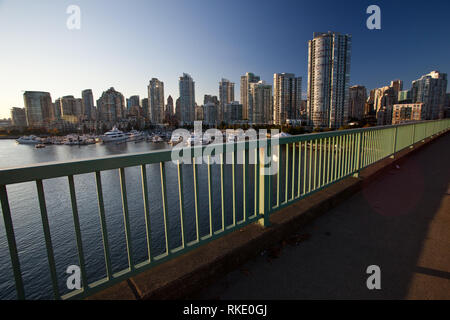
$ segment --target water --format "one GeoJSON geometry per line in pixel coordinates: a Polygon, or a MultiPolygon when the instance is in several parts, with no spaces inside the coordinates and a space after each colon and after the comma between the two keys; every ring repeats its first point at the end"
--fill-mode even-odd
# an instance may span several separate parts
{"type": "MultiPolygon", "coordinates": [[[[52,290],[35,182],[30,182],[7,186],[8,193],[25,290],[26,299],[52,299],[52,290]]],[[[67,277],[66,270],[69,265],[78,265],[73,218],[67,177],[44,180],[45,196],[55,257],[60,293],[67,293],[66,281],[67,277]]],[[[136,143],[78,146],[52,145],[42,149],[37,149],[29,145],[17,145],[14,140],[0,140],[0,168],[13,167],[41,162],[73,160],[167,148],[167,144],[136,143]]],[[[74,176],[85,259],[89,283],[98,280],[106,276],[98,209],[95,173],[74,176]]],[[[127,267],[126,245],[118,170],[102,171],[102,182],[107,225],[113,272],[121,271],[127,267]]],[[[135,264],[147,260],[146,232],[140,171],[139,167],[126,168],[126,183],[131,230],[131,243],[135,264]]],[[[152,239],[151,249],[155,255],[165,252],[163,215],[159,164],[147,165],[148,194],[150,206],[150,220],[152,232],[152,239]]],[[[177,167],[169,161],[166,165],[166,176],[171,248],[178,247],[181,243],[177,167]]],[[[0,227],[0,299],[16,299],[16,293],[3,221],[1,218],[0,227]]],[[[183,165],[184,200],[186,243],[196,239],[193,182],[193,171],[191,165],[183,165]]],[[[199,165],[199,228],[201,236],[209,233],[209,215],[207,169],[207,165],[199,165]]],[[[220,165],[212,165],[213,193],[213,230],[221,229],[220,165]]],[[[227,225],[232,224],[232,173],[231,166],[225,165],[225,221],[227,225]]],[[[242,202],[242,166],[237,165],[236,170],[236,217],[239,221],[243,217],[242,202]]],[[[249,183],[247,191],[250,214],[254,213],[254,166],[249,166],[249,183]]]]}

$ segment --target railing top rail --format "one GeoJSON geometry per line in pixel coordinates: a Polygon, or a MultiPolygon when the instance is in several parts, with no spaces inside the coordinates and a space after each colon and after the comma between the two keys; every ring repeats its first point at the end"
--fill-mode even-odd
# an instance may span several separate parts
{"type": "MultiPolygon", "coordinates": [[[[134,153],[122,155],[114,155],[106,157],[70,161],[38,163],[38,164],[0,169],[0,185],[6,185],[32,181],[40,179],[49,179],[73,175],[82,174],[128,167],[171,161],[172,149],[165,149],[138,153],[134,153]]],[[[421,121],[395,125],[381,126],[343,130],[297,135],[279,138],[279,144],[285,144],[331,137],[361,132],[386,129],[414,124],[425,123],[429,123],[434,121],[421,121]]],[[[198,146],[182,148],[181,155],[185,152],[189,152],[193,155],[202,154],[205,149],[210,148],[209,154],[214,155],[226,152],[237,150],[251,149],[256,148],[267,139],[259,139],[258,144],[254,143],[258,140],[248,141],[242,141],[235,143],[214,144],[205,146],[198,146]]]]}

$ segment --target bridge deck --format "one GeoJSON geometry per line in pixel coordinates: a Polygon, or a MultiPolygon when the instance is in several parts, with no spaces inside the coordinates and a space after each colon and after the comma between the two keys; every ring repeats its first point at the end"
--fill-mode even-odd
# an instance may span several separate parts
{"type": "Polygon", "coordinates": [[[216,283],[202,291],[197,298],[204,299],[403,299],[450,299],[450,135],[448,134],[401,161],[398,167],[385,173],[369,184],[364,186],[363,190],[316,220],[299,233],[311,236],[294,246],[287,244],[280,250],[272,250],[247,263],[239,270],[232,272],[216,283]],[[366,286],[366,268],[370,265],[378,265],[381,269],[381,290],[368,290],[366,286]]]}

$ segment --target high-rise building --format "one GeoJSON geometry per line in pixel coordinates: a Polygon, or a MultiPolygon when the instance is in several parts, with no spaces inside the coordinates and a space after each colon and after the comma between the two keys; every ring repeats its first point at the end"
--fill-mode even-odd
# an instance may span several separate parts
{"type": "Polygon", "coordinates": [[[211,102],[209,102],[203,105],[203,123],[206,125],[215,125],[217,122],[217,116],[218,118],[217,111],[218,107],[215,103],[211,102]]]}
{"type": "Polygon", "coordinates": [[[349,88],[349,109],[348,113],[349,115],[349,119],[362,120],[364,116],[364,110],[367,99],[367,89],[363,86],[356,85],[349,88]]]}
{"type": "Polygon", "coordinates": [[[51,98],[50,93],[46,92],[28,91],[23,93],[24,99],[24,103],[26,115],[27,123],[28,127],[41,127],[50,122],[55,120],[55,116],[53,104],[51,98]]]}
{"type": "Polygon", "coordinates": [[[286,123],[286,119],[296,119],[296,109],[300,106],[301,96],[302,77],[295,77],[295,74],[289,73],[274,73],[273,102],[273,116],[274,124],[280,125],[286,123]]]}
{"type": "Polygon", "coordinates": [[[241,101],[240,101],[243,106],[243,119],[247,119],[250,120],[249,115],[248,109],[249,107],[248,103],[249,97],[249,85],[252,83],[256,83],[260,81],[260,77],[253,74],[253,73],[248,72],[243,76],[241,76],[240,85],[240,91],[241,101]]]}
{"type": "Polygon", "coordinates": [[[82,105],[83,113],[85,117],[85,119],[89,120],[92,118],[91,113],[94,106],[94,101],[93,94],[91,89],[87,89],[82,91],[82,105]]]}
{"type": "Polygon", "coordinates": [[[204,100],[203,104],[205,104],[210,103],[210,102],[215,104],[218,108],[219,106],[219,101],[217,97],[218,96],[208,95],[204,95],[204,100]]]}
{"type": "Polygon", "coordinates": [[[405,104],[394,104],[393,109],[392,124],[397,124],[414,121],[419,121],[424,119],[425,114],[424,103],[409,103],[405,104]]]}
{"type": "Polygon", "coordinates": [[[144,117],[148,118],[149,110],[149,103],[148,98],[144,98],[141,100],[141,104],[143,111],[143,113],[144,117]]]}
{"type": "Polygon", "coordinates": [[[76,98],[72,95],[68,95],[60,98],[55,101],[55,110],[59,110],[58,114],[61,119],[68,122],[74,123],[78,123],[80,119],[84,118],[83,107],[83,99],[76,98]]]}
{"type": "Polygon", "coordinates": [[[412,100],[414,103],[419,102],[423,102],[425,105],[425,116],[426,120],[429,120],[443,118],[444,112],[444,106],[446,97],[447,83],[447,74],[437,71],[433,71],[430,73],[423,76],[419,79],[412,82],[412,100]]]}
{"type": "Polygon", "coordinates": [[[25,108],[21,108],[13,107],[11,110],[11,115],[12,125],[18,127],[26,127],[27,125],[26,115],[25,108]]]}
{"type": "Polygon", "coordinates": [[[103,93],[101,97],[97,101],[97,105],[99,116],[99,120],[113,122],[117,121],[123,118],[124,111],[125,107],[125,100],[123,95],[112,87],[103,93]]]}
{"type": "Polygon", "coordinates": [[[398,95],[398,102],[401,103],[412,103],[412,101],[411,90],[403,90],[405,91],[400,91],[398,95]]]}
{"type": "Polygon", "coordinates": [[[221,79],[221,80],[219,84],[219,99],[220,101],[218,119],[220,121],[224,121],[225,119],[225,105],[233,101],[234,101],[234,83],[233,83],[226,79],[221,79]]]}
{"type": "Polygon", "coordinates": [[[398,80],[395,80],[391,81],[390,87],[392,87],[397,93],[398,95],[403,89],[403,82],[404,81],[396,79],[398,80]]]}
{"type": "Polygon", "coordinates": [[[165,103],[164,94],[164,83],[160,81],[156,78],[151,78],[148,88],[149,108],[149,118],[151,122],[156,124],[160,124],[164,122],[164,101],[165,103]]]}
{"type": "Polygon", "coordinates": [[[399,92],[397,88],[390,86],[386,86],[381,88],[375,89],[374,98],[374,111],[376,112],[377,124],[380,125],[390,125],[392,122],[393,108],[394,104],[398,104],[398,96],[399,92]]]}
{"type": "Polygon", "coordinates": [[[241,121],[242,119],[242,112],[243,108],[241,104],[237,101],[233,101],[225,105],[224,121],[229,124],[233,124],[237,121],[241,121]]]}
{"type": "Polygon", "coordinates": [[[250,83],[248,91],[248,121],[253,124],[272,124],[273,109],[272,90],[272,86],[267,84],[263,81],[259,81],[258,83],[250,83]]]}
{"type": "Polygon", "coordinates": [[[136,106],[139,107],[140,107],[140,99],[139,95],[132,95],[134,96],[130,96],[126,101],[127,101],[127,109],[129,109],[136,106]]]}
{"type": "Polygon", "coordinates": [[[166,108],[165,109],[165,113],[166,117],[170,117],[174,115],[174,106],[173,99],[170,94],[167,100],[166,108]]]}
{"type": "Polygon", "coordinates": [[[179,121],[181,121],[181,107],[180,98],[177,98],[175,105],[175,118],[179,121]]]}
{"type": "Polygon", "coordinates": [[[326,33],[314,33],[313,40],[309,40],[308,77],[308,85],[307,96],[308,104],[307,111],[309,124],[315,127],[325,127],[336,128],[341,126],[347,122],[348,118],[348,93],[350,78],[351,40],[351,35],[343,35],[333,32],[326,33]]]}
{"type": "Polygon", "coordinates": [[[180,120],[183,125],[192,124],[195,118],[195,83],[190,75],[186,73],[184,73],[179,79],[180,108],[180,120]]]}

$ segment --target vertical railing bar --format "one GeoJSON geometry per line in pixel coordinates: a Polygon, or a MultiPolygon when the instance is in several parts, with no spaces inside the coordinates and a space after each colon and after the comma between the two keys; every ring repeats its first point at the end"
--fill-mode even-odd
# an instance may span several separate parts
{"type": "Polygon", "coordinates": [[[341,175],[342,157],[342,136],[341,134],[338,138],[338,150],[337,167],[337,171],[336,180],[340,179],[341,175]]]}
{"type": "Polygon", "coordinates": [[[60,299],[56,269],[56,265],[55,264],[53,248],[51,239],[50,230],[44,192],[42,180],[38,179],[36,182],[37,189],[40,208],[42,223],[46,245],[47,254],[50,271],[52,282],[54,297],[56,300],[60,299]]]}
{"type": "Polygon", "coordinates": [[[374,138],[375,146],[374,148],[375,152],[375,156],[374,163],[378,161],[378,130],[376,131],[374,131],[374,138]]]}
{"type": "Polygon", "coordinates": [[[135,270],[133,255],[132,251],[131,236],[128,206],[126,188],[125,168],[119,168],[120,177],[121,193],[122,199],[123,211],[123,215],[125,230],[128,259],[130,270],[135,270]]]}
{"type": "Polygon", "coordinates": [[[232,175],[232,186],[233,210],[232,212],[233,216],[233,226],[237,225],[236,224],[236,173],[237,153],[237,145],[235,142],[233,145],[233,150],[232,175]]]}
{"type": "Polygon", "coordinates": [[[345,175],[348,175],[350,172],[350,158],[351,154],[352,140],[351,141],[352,136],[353,135],[349,134],[347,136],[347,151],[346,149],[347,160],[345,166],[345,175]]]}
{"type": "Polygon", "coordinates": [[[225,167],[225,153],[222,153],[221,156],[221,162],[220,166],[221,176],[221,202],[222,222],[222,231],[226,230],[225,229],[225,186],[224,182],[225,172],[224,173],[225,167]]]}
{"type": "Polygon", "coordinates": [[[300,140],[298,143],[299,147],[298,156],[298,183],[297,187],[298,187],[297,193],[297,197],[300,197],[301,195],[301,163],[302,165],[301,156],[302,143],[300,140]]]}
{"type": "Polygon", "coordinates": [[[112,279],[112,267],[111,263],[109,245],[107,229],[105,213],[103,196],[102,189],[101,175],[100,171],[96,171],[96,180],[97,192],[99,212],[100,222],[102,231],[102,235],[104,254],[105,259],[106,275],[108,280],[112,279]]]}
{"type": "MultiPolygon", "coordinates": [[[[264,210],[265,224],[270,226],[270,222],[269,217],[272,211],[272,175],[268,174],[264,176],[265,182],[264,186],[266,187],[267,186],[266,190],[265,195],[267,199],[266,204],[266,209],[264,210]]],[[[267,157],[270,159],[269,164],[271,164],[273,160],[272,147],[272,140],[268,138],[267,143],[267,157]]],[[[280,157],[280,153],[278,156],[278,169],[279,171],[280,157]]],[[[278,151],[280,151],[279,147],[281,146],[279,144],[278,146],[278,151]]]]}
{"type": "Polygon", "coordinates": [[[199,219],[199,204],[200,206],[199,199],[199,188],[197,159],[195,157],[192,159],[193,163],[193,169],[194,189],[194,194],[195,214],[195,223],[196,237],[197,241],[200,241],[199,219]]]}
{"type": "Polygon", "coordinates": [[[349,158],[350,162],[349,160],[348,174],[352,174],[354,171],[354,154],[355,156],[354,149],[355,142],[354,137],[356,136],[352,133],[351,135],[350,133],[350,143],[349,154],[350,154],[349,158]]]}
{"type": "Polygon", "coordinates": [[[342,135],[339,136],[338,149],[338,155],[339,153],[337,168],[337,179],[340,179],[342,176],[341,171],[342,173],[342,143],[343,139],[342,135]]]}
{"type": "Polygon", "coordinates": [[[209,222],[210,232],[210,236],[212,236],[214,232],[213,228],[212,215],[213,207],[212,188],[213,180],[212,182],[211,162],[211,156],[208,156],[208,195],[209,215],[209,222]]]}
{"type": "Polygon", "coordinates": [[[326,179],[326,183],[329,184],[330,182],[330,169],[331,165],[330,161],[331,157],[331,138],[329,137],[327,138],[328,148],[327,160],[326,179]]]}
{"type": "Polygon", "coordinates": [[[353,149],[354,143],[353,138],[353,134],[349,134],[348,137],[349,144],[348,145],[348,154],[347,171],[347,175],[351,173],[352,173],[352,168],[353,160],[352,162],[353,153],[353,149]]]}
{"type": "Polygon", "coordinates": [[[351,137],[351,135],[349,134],[347,135],[346,136],[346,157],[345,174],[347,175],[349,174],[350,158],[351,137]]]}
{"type": "Polygon", "coordinates": [[[296,142],[292,143],[292,175],[291,180],[292,178],[291,187],[291,199],[292,201],[295,197],[295,172],[296,150],[296,142]]]}
{"type": "Polygon", "coordinates": [[[380,132],[382,131],[378,132],[378,159],[376,160],[380,160],[382,157],[383,152],[382,151],[382,132],[380,132]]]}
{"type": "Polygon", "coordinates": [[[288,190],[289,172],[289,144],[286,144],[285,151],[286,155],[285,164],[285,201],[287,204],[288,200],[288,190]]]}
{"type": "Polygon", "coordinates": [[[322,185],[322,174],[323,170],[322,165],[322,140],[324,139],[320,139],[319,142],[319,157],[318,174],[318,187],[320,188],[322,185]]]}
{"type": "Polygon", "coordinates": [[[88,285],[85,264],[84,255],[82,243],[81,231],[76,198],[76,194],[73,175],[69,175],[68,178],[69,187],[71,200],[72,209],[74,224],[78,254],[82,284],[84,291],[87,291],[89,287],[88,285]]]}
{"type": "Polygon", "coordinates": [[[246,221],[249,217],[249,208],[248,193],[249,171],[249,157],[250,149],[244,149],[243,152],[243,176],[243,220],[246,221]]]}
{"type": "Polygon", "coordinates": [[[377,144],[377,139],[376,134],[377,130],[374,130],[372,133],[372,137],[373,151],[372,160],[372,164],[376,162],[377,156],[376,158],[377,144]]]}
{"type": "Polygon", "coordinates": [[[314,149],[314,189],[312,190],[316,190],[317,186],[317,159],[318,143],[318,139],[315,140],[314,149]]]}
{"type": "Polygon", "coordinates": [[[326,179],[326,175],[327,167],[326,169],[327,153],[327,146],[326,141],[327,143],[327,138],[324,138],[322,142],[323,154],[322,172],[322,185],[326,185],[327,184],[326,179]]]}
{"type": "Polygon", "coordinates": [[[183,165],[180,159],[177,162],[178,188],[179,198],[179,205],[181,236],[181,247],[184,248],[186,243],[184,225],[184,203],[183,172],[183,165]]]}
{"type": "MultiPolygon", "coordinates": [[[[281,171],[280,173],[281,162],[281,158],[282,154],[281,150],[281,146],[282,145],[278,144],[277,149],[278,154],[276,155],[278,156],[277,161],[277,198],[276,207],[279,207],[280,205],[280,196],[281,190],[280,179],[281,171]]],[[[271,205],[270,203],[270,207],[272,207],[271,205]]]]}
{"type": "Polygon", "coordinates": [[[311,140],[309,148],[309,178],[308,189],[308,193],[311,192],[312,182],[312,156],[313,152],[312,151],[313,145],[313,141],[311,140]]]}
{"type": "Polygon", "coordinates": [[[369,132],[365,132],[364,135],[364,166],[365,168],[368,164],[368,157],[369,153],[368,148],[369,136],[369,132]]]}
{"type": "Polygon", "coordinates": [[[303,195],[306,194],[306,190],[307,172],[307,146],[308,142],[306,139],[304,142],[304,157],[303,155],[304,162],[303,160],[304,165],[303,172],[304,170],[303,181],[303,195]]]}
{"type": "Polygon", "coordinates": [[[150,213],[149,207],[148,192],[148,185],[146,169],[146,165],[142,163],[141,167],[141,171],[142,189],[143,193],[144,209],[144,213],[146,230],[147,246],[148,262],[152,262],[151,238],[151,234],[150,213]]]}
{"type": "Polygon", "coordinates": [[[342,161],[340,167],[340,171],[341,173],[340,178],[341,178],[345,175],[346,167],[345,169],[346,159],[346,135],[343,135],[342,138],[342,161]]]}
{"type": "Polygon", "coordinates": [[[15,237],[13,224],[11,214],[7,193],[6,185],[0,185],[0,200],[2,208],[5,230],[7,238],[12,267],[15,280],[16,292],[18,300],[25,300],[25,294],[18,253],[15,237]]]}
{"type": "Polygon", "coordinates": [[[344,176],[345,172],[345,164],[346,142],[346,135],[343,135],[342,138],[342,145],[341,158],[340,173],[340,178],[342,178],[344,176]]]}
{"type": "Polygon", "coordinates": [[[355,133],[354,138],[355,145],[354,150],[354,160],[353,171],[355,172],[360,169],[358,168],[359,164],[358,165],[359,157],[360,147],[359,143],[360,139],[360,131],[359,133],[355,133]]]}
{"type": "Polygon", "coordinates": [[[260,189],[259,191],[260,185],[260,171],[259,156],[260,150],[259,152],[259,147],[258,144],[255,150],[255,193],[254,197],[255,203],[255,216],[258,216],[260,212],[259,209],[259,201],[260,189]]]}
{"type": "Polygon", "coordinates": [[[170,255],[170,240],[169,233],[170,227],[169,229],[168,209],[166,183],[165,167],[165,163],[160,161],[161,188],[163,213],[164,230],[165,236],[166,255],[170,255]]]}
{"type": "Polygon", "coordinates": [[[336,143],[336,138],[334,135],[332,138],[332,158],[331,165],[330,178],[330,182],[334,182],[335,178],[335,173],[336,149],[335,147],[336,143]]]}

